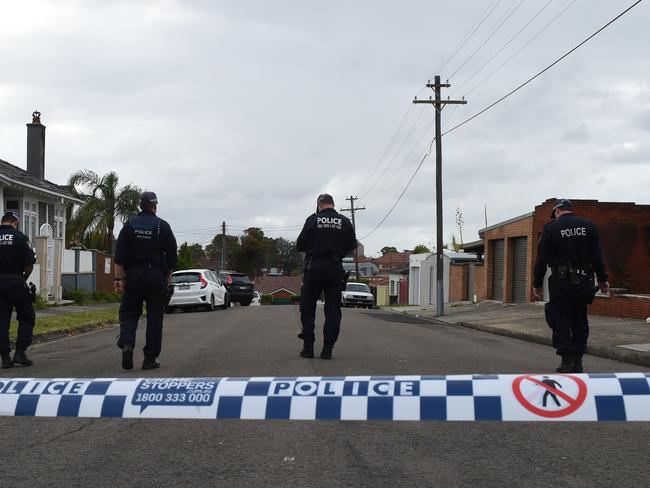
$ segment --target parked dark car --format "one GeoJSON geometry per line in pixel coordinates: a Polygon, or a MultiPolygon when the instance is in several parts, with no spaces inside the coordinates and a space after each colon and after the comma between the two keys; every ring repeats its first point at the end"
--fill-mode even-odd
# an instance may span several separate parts
{"type": "Polygon", "coordinates": [[[249,306],[254,297],[254,284],[246,274],[234,271],[219,271],[216,273],[228,291],[228,298],[229,302],[236,302],[243,306],[249,306]]]}

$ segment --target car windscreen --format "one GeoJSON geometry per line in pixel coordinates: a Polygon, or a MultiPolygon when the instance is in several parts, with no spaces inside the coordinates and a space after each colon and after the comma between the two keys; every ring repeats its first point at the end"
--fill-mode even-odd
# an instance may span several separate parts
{"type": "Polygon", "coordinates": [[[233,283],[240,284],[250,284],[251,280],[245,275],[231,275],[233,283]]]}
{"type": "Polygon", "coordinates": [[[173,274],[171,278],[171,282],[173,284],[186,282],[189,283],[195,283],[200,282],[200,273],[179,273],[177,274],[173,274]]]}
{"type": "Polygon", "coordinates": [[[353,292],[361,292],[370,293],[370,290],[368,286],[364,284],[348,284],[346,287],[346,291],[353,292]]]}

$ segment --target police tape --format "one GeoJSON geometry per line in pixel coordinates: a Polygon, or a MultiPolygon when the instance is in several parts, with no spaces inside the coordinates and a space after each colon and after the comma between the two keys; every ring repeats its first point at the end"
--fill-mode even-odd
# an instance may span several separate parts
{"type": "Polygon", "coordinates": [[[441,421],[650,421],[650,373],[608,373],[604,374],[539,374],[505,375],[303,377],[209,378],[118,378],[70,379],[0,378],[0,416],[160,418],[177,419],[391,420],[398,421],[436,420],[441,421]]]}

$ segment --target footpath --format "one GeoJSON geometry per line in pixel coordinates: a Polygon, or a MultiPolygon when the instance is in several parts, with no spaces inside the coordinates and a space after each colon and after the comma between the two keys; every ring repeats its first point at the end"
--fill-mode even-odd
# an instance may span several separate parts
{"type": "MultiPolygon", "coordinates": [[[[543,303],[533,304],[504,304],[492,301],[485,301],[477,303],[464,303],[445,306],[444,315],[437,318],[435,307],[406,306],[384,308],[395,313],[402,313],[444,324],[465,327],[547,345],[551,345],[551,332],[545,320],[543,303]]],[[[588,350],[588,354],[606,358],[650,367],[650,324],[641,319],[620,318],[595,315],[589,315],[590,332],[588,350]]]]}

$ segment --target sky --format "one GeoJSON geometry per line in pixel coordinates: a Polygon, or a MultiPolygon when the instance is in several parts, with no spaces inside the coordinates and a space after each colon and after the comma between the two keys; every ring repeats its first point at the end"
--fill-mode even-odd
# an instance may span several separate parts
{"type": "MultiPolygon", "coordinates": [[[[179,241],[208,243],[225,220],[230,235],[252,226],[261,227],[267,236],[295,239],[321,192],[332,193],[337,209],[349,207],[348,197],[357,196],[356,230],[368,256],[375,256],[384,245],[408,250],[419,244],[435,245],[435,155],[425,158],[433,139],[433,107],[411,103],[414,97],[426,98],[433,93],[423,85],[437,73],[452,86],[442,90],[443,98],[466,99],[468,104],[444,107],[441,115],[443,132],[474,115],[552,63],[634,2],[605,0],[357,1],[252,0],[248,1],[32,0],[0,3],[0,158],[25,169],[26,126],[37,108],[46,127],[46,179],[63,185],[74,171],[118,172],[121,184],[133,184],[159,194],[159,215],[171,224],[179,241]],[[383,224],[376,228],[396,202],[413,176],[410,186],[383,224]]],[[[647,57],[649,6],[643,1],[617,22],[515,94],[442,138],[444,242],[460,238],[456,211],[462,212],[462,241],[477,241],[479,228],[491,225],[532,211],[535,205],[555,197],[650,204],[650,64],[647,57]]]]}

